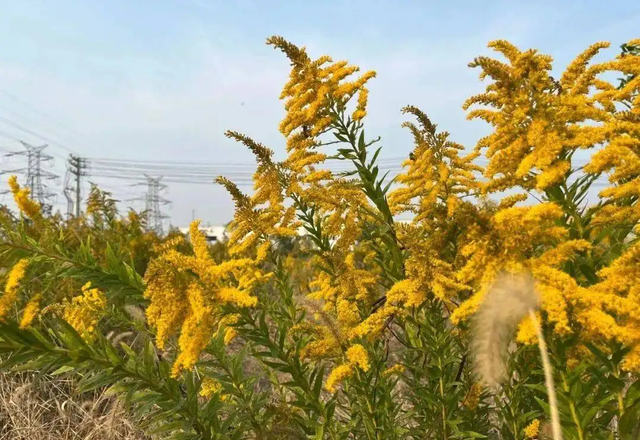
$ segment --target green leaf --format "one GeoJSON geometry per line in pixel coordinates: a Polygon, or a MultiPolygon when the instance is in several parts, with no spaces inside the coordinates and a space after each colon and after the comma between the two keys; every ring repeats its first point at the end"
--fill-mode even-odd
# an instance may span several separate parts
{"type": "Polygon", "coordinates": [[[621,439],[626,440],[635,440],[632,435],[640,426],[640,408],[637,406],[627,410],[620,419],[618,426],[619,432],[621,439]]]}
{"type": "Polygon", "coordinates": [[[51,373],[50,374],[54,376],[59,375],[70,372],[75,370],[75,367],[74,367],[70,365],[65,365],[60,367],[51,373]]]}
{"type": "Polygon", "coordinates": [[[146,431],[146,434],[152,436],[160,434],[165,434],[168,432],[182,431],[183,423],[182,421],[176,421],[172,422],[160,425],[160,426],[146,431]]]}
{"type": "Polygon", "coordinates": [[[320,392],[321,394],[323,380],[324,378],[325,366],[323,365],[319,370],[316,375],[313,391],[314,396],[318,399],[320,398],[320,392]]]}

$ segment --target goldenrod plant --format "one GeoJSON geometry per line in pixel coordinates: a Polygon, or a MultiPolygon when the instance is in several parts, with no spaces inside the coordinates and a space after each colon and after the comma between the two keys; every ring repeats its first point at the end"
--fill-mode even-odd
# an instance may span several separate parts
{"type": "Polygon", "coordinates": [[[20,212],[18,218],[2,211],[0,262],[5,269],[0,309],[0,355],[3,369],[76,375],[80,391],[105,390],[120,397],[150,437],[181,439],[471,439],[640,439],[640,225],[640,40],[631,41],[612,59],[597,64],[591,59],[610,45],[598,42],[579,55],[557,79],[551,76],[552,57],[499,40],[489,44],[502,58],[478,57],[471,64],[488,83],[486,90],[463,103],[469,117],[485,120],[493,131],[468,150],[415,106],[402,108],[415,144],[398,177],[380,174],[380,139],[365,135],[369,83],[376,73],[324,56],[314,60],[306,50],[276,36],[266,42],[286,55],[292,70],[281,95],[286,113],[279,127],[286,144],[286,157],[279,162],[270,148],[235,130],[225,134],[253,152],[257,162],[252,194],[244,194],[230,179],[218,178],[236,203],[228,242],[214,253],[194,221],[188,239],[176,232],[161,238],[146,232],[140,214],[119,215],[109,195],[94,187],[85,216],[67,221],[45,215],[13,177],[9,183],[20,212]],[[335,173],[326,165],[328,159],[342,160],[351,170],[335,173]],[[398,215],[411,216],[410,222],[397,222],[398,215]]]}

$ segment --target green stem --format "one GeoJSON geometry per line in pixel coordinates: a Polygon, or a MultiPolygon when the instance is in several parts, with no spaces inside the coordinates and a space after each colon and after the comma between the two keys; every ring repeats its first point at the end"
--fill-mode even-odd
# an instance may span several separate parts
{"type": "Polygon", "coordinates": [[[371,200],[378,210],[382,217],[387,227],[385,234],[389,239],[384,241],[389,247],[389,251],[395,264],[393,277],[397,279],[404,279],[404,260],[399,242],[396,233],[394,219],[385,192],[382,188],[384,183],[381,179],[377,180],[377,175],[374,171],[374,163],[367,163],[367,156],[366,145],[361,148],[357,138],[358,129],[352,131],[340,116],[335,119],[336,127],[340,133],[347,136],[350,145],[355,157],[344,157],[350,159],[356,167],[365,195],[371,200]]]}
{"type": "Polygon", "coordinates": [[[442,360],[440,356],[438,358],[438,364],[440,372],[439,383],[439,389],[441,400],[442,407],[441,411],[442,425],[442,429],[443,439],[446,440],[447,438],[447,429],[446,422],[447,418],[445,402],[444,384],[443,377],[443,371],[442,360]]]}
{"type": "Polygon", "coordinates": [[[530,309],[529,315],[537,333],[539,349],[541,354],[545,379],[545,382],[548,394],[549,404],[551,415],[551,420],[554,440],[562,440],[562,434],[556,394],[550,360],[544,336],[538,320],[534,311],[530,309]]]}
{"type": "MultiPolygon", "coordinates": [[[[584,440],[584,434],[582,429],[580,423],[575,404],[573,399],[569,399],[569,405],[571,413],[572,420],[576,428],[578,434],[579,440],[584,440]]],[[[562,374],[563,386],[565,393],[569,394],[570,390],[566,379],[566,375],[562,374]]]]}

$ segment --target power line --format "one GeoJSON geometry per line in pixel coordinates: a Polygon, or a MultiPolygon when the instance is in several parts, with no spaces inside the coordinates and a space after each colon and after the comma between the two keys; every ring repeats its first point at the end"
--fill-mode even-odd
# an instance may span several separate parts
{"type": "MultiPolygon", "coordinates": [[[[200,162],[181,162],[161,160],[135,160],[108,158],[91,158],[92,161],[98,163],[103,162],[108,163],[145,164],[174,165],[185,165],[208,166],[239,166],[243,167],[254,166],[255,168],[255,163],[241,162],[214,163],[200,162]]],[[[400,162],[406,160],[406,157],[394,157],[390,158],[379,158],[377,162],[389,162],[387,161],[400,162]]],[[[336,159],[327,159],[327,161],[341,162],[345,162],[347,161],[336,159]]]]}
{"type": "Polygon", "coordinates": [[[20,139],[19,139],[4,131],[0,130],[0,136],[5,138],[8,139],[12,140],[16,142],[20,142],[20,139]]]}
{"type": "Polygon", "coordinates": [[[71,133],[75,136],[78,136],[86,141],[87,139],[83,134],[72,128],[64,123],[60,120],[52,116],[12,94],[4,90],[0,89],[0,93],[6,96],[25,107],[38,114],[46,120],[47,119],[51,121],[59,128],[64,128],[67,132],[71,133]]]}
{"type": "MultiPolygon", "coordinates": [[[[37,126],[39,124],[41,125],[45,132],[49,132],[58,137],[58,138],[62,138],[66,142],[70,140],[66,135],[62,134],[51,128],[36,121],[32,118],[24,115],[18,112],[7,106],[0,103],[0,108],[18,118],[28,124],[35,125],[37,126]]],[[[73,143],[76,141],[72,140],[70,141],[73,143]]]]}
{"type": "Polygon", "coordinates": [[[6,124],[11,126],[21,131],[37,138],[42,141],[50,143],[55,145],[72,153],[77,153],[72,149],[59,142],[56,141],[46,136],[40,134],[34,131],[4,117],[0,116],[0,120],[6,124]]]}

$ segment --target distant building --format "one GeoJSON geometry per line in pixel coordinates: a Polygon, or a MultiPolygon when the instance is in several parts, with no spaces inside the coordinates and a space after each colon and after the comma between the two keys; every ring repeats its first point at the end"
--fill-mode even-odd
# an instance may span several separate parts
{"type": "MultiPolygon", "coordinates": [[[[200,225],[199,230],[204,233],[206,238],[209,243],[222,242],[226,241],[228,239],[228,235],[225,226],[220,226],[200,225]]],[[[299,237],[301,237],[310,235],[308,231],[302,226],[300,226],[297,231],[299,237]]],[[[187,236],[187,240],[189,240],[189,227],[178,228],[181,232],[187,236]]],[[[396,223],[409,223],[412,221],[407,219],[395,219],[396,223]]],[[[330,240],[333,242],[334,240],[330,240]]]]}
{"type": "MultiPolygon", "coordinates": [[[[199,226],[199,230],[204,234],[208,242],[212,243],[224,241],[228,238],[227,235],[225,226],[199,226]]],[[[179,230],[188,237],[186,238],[189,239],[189,227],[178,228],[179,230]]]]}

